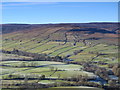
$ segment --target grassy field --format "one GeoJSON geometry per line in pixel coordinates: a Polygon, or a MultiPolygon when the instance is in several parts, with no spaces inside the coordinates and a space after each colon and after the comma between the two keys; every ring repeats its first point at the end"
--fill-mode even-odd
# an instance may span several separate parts
{"type": "Polygon", "coordinates": [[[83,71],[80,70],[82,70],[82,66],[78,65],[71,64],[67,64],[60,62],[44,61],[2,61],[1,63],[0,61],[0,65],[2,65],[2,75],[5,76],[3,75],[14,74],[29,74],[27,75],[34,74],[38,74],[36,75],[42,74],[46,76],[47,77],[49,77],[54,71],[55,70],[57,69],[56,73],[53,74],[52,77],[58,77],[56,76],[61,75],[61,78],[68,77],[76,75],[82,75],[95,76],[94,74],[83,71]],[[70,72],[72,71],[73,73],[70,72]],[[32,67],[29,67],[30,66],[32,67]]]}
{"type": "MultiPolygon", "coordinates": [[[[117,55],[118,50],[118,46],[112,45],[102,44],[98,44],[92,47],[91,45],[91,47],[87,46],[84,46],[82,42],[77,43],[74,47],[73,43],[75,42],[67,42],[66,44],[62,45],[62,42],[57,42],[49,41],[49,39],[45,39],[47,40],[42,41],[39,43],[38,43],[35,41],[29,41],[28,39],[28,42],[26,41],[28,43],[16,41],[7,41],[7,43],[3,43],[3,49],[6,50],[13,50],[15,46],[16,50],[17,49],[29,52],[36,53],[45,53],[50,55],[51,56],[57,56],[55,55],[63,56],[72,55],[68,58],[73,59],[76,61],[79,61],[92,60],[90,59],[96,56],[95,52],[99,53],[109,54],[105,57],[110,59],[115,58],[116,60],[114,62],[118,59],[117,58],[115,55],[117,55]],[[76,55],[75,56],[73,52],[77,51],[75,50],[84,50],[83,52],[79,53],[76,55]],[[94,52],[93,54],[88,53],[90,52],[94,52]]],[[[100,60],[102,60],[98,58],[102,56],[100,56],[96,58],[98,60],[96,61],[100,60]]],[[[3,42],[5,42],[4,39],[3,42]]],[[[104,54],[103,58],[105,56],[104,54]]]]}

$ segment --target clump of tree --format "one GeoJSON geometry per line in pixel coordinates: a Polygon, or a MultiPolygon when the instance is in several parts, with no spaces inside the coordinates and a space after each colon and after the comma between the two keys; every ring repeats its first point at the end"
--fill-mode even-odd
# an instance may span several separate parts
{"type": "Polygon", "coordinates": [[[102,87],[106,90],[120,90],[120,84],[117,84],[115,81],[111,80],[109,81],[107,87],[106,85],[102,87]]]}
{"type": "Polygon", "coordinates": [[[85,71],[92,72],[104,79],[107,80],[109,80],[109,76],[108,75],[109,71],[105,68],[101,67],[99,67],[96,65],[91,64],[87,63],[86,63],[82,66],[84,67],[83,70],[85,71]]]}
{"type": "Polygon", "coordinates": [[[84,50],[76,50],[73,52],[75,56],[76,54],[77,56],[77,54],[82,52],[84,50]]]}
{"type": "Polygon", "coordinates": [[[112,71],[113,71],[115,75],[120,77],[120,63],[117,63],[116,65],[115,63],[112,69],[112,71]]]}
{"type": "Polygon", "coordinates": [[[28,75],[20,74],[9,74],[4,76],[3,75],[2,79],[25,79],[27,76],[28,80],[29,78],[33,78],[38,80],[39,79],[44,80],[45,79],[45,75],[36,75],[32,74],[28,75]]]}
{"type": "Polygon", "coordinates": [[[24,90],[22,89],[28,90],[32,90],[45,88],[49,88],[50,87],[44,84],[36,83],[27,83],[25,84],[21,84],[19,87],[19,89],[24,90]]]}
{"type": "Polygon", "coordinates": [[[108,66],[108,68],[113,68],[114,64],[115,63],[109,63],[108,66]]]}
{"type": "Polygon", "coordinates": [[[73,75],[72,77],[68,77],[64,78],[64,80],[77,82],[82,81],[87,81],[89,78],[87,74],[85,75],[73,75]]]}
{"type": "Polygon", "coordinates": [[[97,87],[102,88],[102,85],[98,83],[85,81],[78,81],[80,82],[76,83],[76,85],[80,86],[84,86],[97,87]]]}
{"type": "Polygon", "coordinates": [[[16,65],[16,64],[11,67],[20,67],[18,68],[25,67],[38,67],[38,63],[34,62],[23,62],[21,63],[16,65]]]}

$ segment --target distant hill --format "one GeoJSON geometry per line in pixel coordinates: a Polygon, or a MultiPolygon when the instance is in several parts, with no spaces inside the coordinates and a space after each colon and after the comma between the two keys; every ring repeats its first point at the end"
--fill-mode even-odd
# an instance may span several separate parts
{"type": "Polygon", "coordinates": [[[54,24],[3,24],[2,27],[2,33],[4,34],[18,31],[31,30],[36,28],[40,28],[47,27],[45,28],[50,27],[69,27],[76,28],[74,27],[87,28],[85,27],[89,28],[87,27],[91,28],[108,29],[106,30],[111,31],[115,32],[113,31],[117,32],[118,30],[118,23],[106,23],[102,22],[104,23],[68,23],[54,24]]]}

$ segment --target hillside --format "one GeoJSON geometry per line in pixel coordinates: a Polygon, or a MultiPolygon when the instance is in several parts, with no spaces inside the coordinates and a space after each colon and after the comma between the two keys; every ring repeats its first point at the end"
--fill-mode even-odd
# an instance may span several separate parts
{"type": "MultiPolygon", "coordinates": [[[[105,88],[110,87],[110,84],[114,82],[113,77],[112,79],[108,76],[112,75],[117,78],[119,78],[116,76],[119,76],[119,67],[114,67],[118,62],[118,41],[119,31],[118,23],[62,23],[60,24],[3,24],[2,27],[3,34],[2,35],[2,46],[1,50],[3,51],[3,60],[0,64],[1,68],[3,69],[3,73],[0,75],[4,78],[3,83],[11,82],[11,80],[19,84],[23,83],[26,79],[26,77],[29,77],[29,81],[28,79],[29,84],[32,83],[43,84],[41,85],[49,87],[47,86],[54,87],[56,84],[59,88],[59,86],[82,86],[80,85],[86,86],[90,86],[94,87],[105,88]],[[21,78],[21,82],[17,81],[21,78]],[[40,79],[40,74],[42,77],[42,79],[40,79]],[[118,71],[116,71],[116,68],[117,68],[118,71]],[[114,69],[112,72],[112,68],[114,69]],[[110,81],[113,80],[113,82],[110,81]],[[73,72],[75,73],[70,73],[73,72]]],[[[117,83],[117,81],[115,78],[116,82],[117,83]]]]}
{"type": "MultiPolygon", "coordinates": [[[[60,44],[65,44],[71,42],[71,44],[76,45],[77,42],[83,42],[85,44],[90,42],[95,43],[100,43],[98,42],[113,44],[117,44],[118,34],[118,28],[117,23],[88,23],[84,24],[84,23],[79,24],[75,23],[77,24],[42,24],[38,25],[34,24],[28,25],[30,24],[5,24],[2,26],[3,40],[3,50],[4,48],[4,42],[9,44],[9,42],[12,43],[12,42],[17,44],[11,46],[14,46],[18,49],[22,49],[26,43],[37,45],[36,47],[38,47],[37,43],[38,44],[40,44],[40,42],[48,43],[52,42],[60,44]]],[[[34,46],[30,48],[29,49],[35,48],[34,46]]],[[[27,49],[29,48],[25,48],[25,50],[27,49]]],[[[13,47],[9,47],[11,48],[13,47]]]]}

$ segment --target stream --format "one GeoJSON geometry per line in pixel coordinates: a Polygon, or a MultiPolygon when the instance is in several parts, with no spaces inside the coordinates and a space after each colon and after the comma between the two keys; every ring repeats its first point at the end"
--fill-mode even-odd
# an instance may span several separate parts
{"type": "MultiPolygon", "coordinates": [[[[87,80],[90,82],[96,82],[101,84],[102,85],[109,83],[108,82],[102,78],[101,79],[98,75],[95,79],[87,80]]],[[[109,78],[112,80],[118,80],[118,77],[114,75],[109,75],[109,78]]]]}
{"type": "Polygon", "coordinates": [[[98,76],[94,79],[88,80],[89,82],[93,82],[100,83],[102,85],[107,84],[107,81],[103,79],[98,76]]]}

